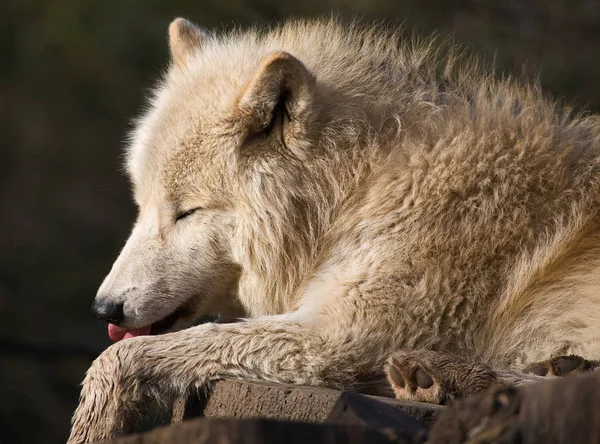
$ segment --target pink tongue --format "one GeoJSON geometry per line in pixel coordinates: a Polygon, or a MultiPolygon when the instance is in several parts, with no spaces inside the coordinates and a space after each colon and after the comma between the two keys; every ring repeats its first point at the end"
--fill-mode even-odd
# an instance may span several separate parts
{"type": "Polygon", "coordinates": [[[127,339],[139,336],[150,335],[151,326],[142,327],[137,329],[128,330],[124,328],[119,327],[113,324],[108,324],[108,334],[111,340],[115,341],[119,341],[123,339],[127,339]]]}

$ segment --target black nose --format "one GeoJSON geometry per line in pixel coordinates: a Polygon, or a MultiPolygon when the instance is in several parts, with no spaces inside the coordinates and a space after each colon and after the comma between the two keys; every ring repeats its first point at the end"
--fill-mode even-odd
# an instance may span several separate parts
{"type": "Polygon", "coordinates": [[[95,298],[92,305],[91,309],[92,313],[96,318],[115,324],[117,324],[122,321],[124,315],[123,312],[123,303],[116,303],[108,301],[104,299],[95,298]]]}

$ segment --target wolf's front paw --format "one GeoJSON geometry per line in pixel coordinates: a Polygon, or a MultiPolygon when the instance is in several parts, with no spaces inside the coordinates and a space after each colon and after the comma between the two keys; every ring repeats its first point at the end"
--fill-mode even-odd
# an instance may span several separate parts
{"type": "Polygon", "coordinates": [[[392,355],[385,366],[385,372],[397,398],[401,399],[439,404],[455,398],[464,397],[481,391],[499,383],[495,372],[485,365],[477,362],[468,362],[454,356],[423,350],[404,352],[398,352],[392,355]]]}
{"type": "Polygon", "coordinates": [[[531,373],[540,376],[564,376],[597,370],[600,366],[600,361],[588,360],[576,355],[567,355],[563,356],[559,356],[546,361],[543,361],[531,364],[525,367],[524,372],[527,373],[531,373]]]}
{"type": "Polygon", "coordinates": [[[127,412],[132,408],[140,394],[140,388],[136,380],[134,371],[135,359],[142,338],[136,338],[114,344],[102,353],[92,364],[87,373],[82,385],[80,401],[72,420],[72,428],[68,444],[93,442],[111,439],[125,431],[127,412]]]}

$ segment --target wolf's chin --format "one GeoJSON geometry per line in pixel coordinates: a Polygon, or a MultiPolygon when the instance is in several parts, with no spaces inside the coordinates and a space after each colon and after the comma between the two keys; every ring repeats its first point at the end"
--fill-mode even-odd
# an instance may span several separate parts
{"type": "Polygon", "coordinates": [[[162,319],[150,325],[150,335],[158,335],[166,333],[172,329],[175,325],[179,319],[189,314],[189,313],[185,306],[181,306],[162,319]]]}

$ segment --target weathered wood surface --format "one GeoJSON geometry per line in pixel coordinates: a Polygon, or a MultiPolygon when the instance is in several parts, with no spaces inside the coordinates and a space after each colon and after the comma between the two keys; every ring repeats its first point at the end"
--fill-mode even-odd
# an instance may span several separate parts
{"type": "Polygon", "coordinates": [[[517,443],[521,444],[548,443],[566,444],[577,443],[600,443],[600,371],[586,375],[572,376],[514,388],[510,387],[496,387],[482,394],[459,401],[443,413],[431,430],[428,442],[432,444],[453,443],[517,443]]]}
{"type": "MultiPolygon", "coordinates": [[[[276,443],[347,444],[368,444],[372,443],[393,444],[422,444],[426,438],[428,430],[427,426],[388,404],[357,393],[347,392],[323,391],[315,389],[302,388],[299,396],[301,402],[322,401],[317,414],[324,422],[320,423],[267,419],[208,417],[194,419],[164,427],[160,427],[150,432],[126,436],[113,441],[116,444],[193,443],[201,444],[208,443],[233,444],[276,443]],[[329,409],[328,404],[332,397],[333,393],[337,394],[335,402],[329,409]]],[[[249,395],[255,394],[261,387],[267,393],[279,392],[277,386],[268,386],[261,384],[250,388],[249,395]]],[[[290,400],[290,405],[295,404],[299,399],[293,396],[290,400]]],[[[223,404],[218,404],[219,408],[218,413],[223,413],[223,404]]],[[[244,414],[251,413],[249,409],[241,411],[244,414]]],[[[208,408],[210,404],[203,407],[208,408]]]]}
{"type": "Polygon", "coordinates": [[[458,401],[448,408],[416,403],[406,403],[390,399],[365,396],[355,393],[313,388],[252,383],[239,381],[224,381],[217,384],[212,393],[205,401],[186,406],[186,415],[190,415],[193,406],[196,414],[206,414],[207,418],[194,418],[180,424],[159,428],[147,434],[132,435],[115,440],[116,444],[152,444],[160,442],[237,444],[250,443],[308,442],[312,444],[329,443],[442,443],[517,443],[521,444],[546,443],[566,444],[600,442],[600,371],[590,374],[571,376],[519,387],[496,387],[482,394],[458,401]],[[250,419],[263,416],[270,419],[250,419]],[[412,417],[402,412],[414,413],[412,417]],[[415,416],[428,422],[418,421],[415,416]]]}
{"type": "Polygon", "coordinates": [[[394,436],[388,436],[385,431],[380,432],[360,425],[319,424],[256,419],[197,418],[183,423],[160,427],[151,432],[126,436],[112,441],[113,444],[230,444],[381,444],[412,444],[417,441],[403,440],[394,436]]]}
{"type": "Polygon", "coordinates": [[[325,423],[351,426],[358,425],[378,431],[393,439],[397,442],[409,442],[416,443],[425,442],[429,429],[424,423],[420,422],[387,403],[353,392],[343,392],[339,397],[325,423]]]}
{"type": "MultiPolygon", "coordinates": [[[[186,413],[186,417],[196,416],[246,418],[258,417],[270,419],[307,422],[322,422],[327,419],[337,401],[345,392],[322,388],[264,383],[251,382],[235,380],[224,380],[216,383],[206,400],[204,405],[200,402],[191,406],[186,413]]],[[[428,404],[400,401],[392,398],[376,397],[367,397],[383,403],[406,414],[429,426],[437,417],[444,407],[428,404]]]]}
{"type": "MultiPolygon", "coordinates": [[[[199,396],[192,396],[188,399],[179,398],[175,400],[171,411],[155,409],[150,409],[141,417],[128,418],[127,429],[131,432],[145,432],[161,425],[181,423],[185,419],[200,417],[221,418],[261,418],[285,421],[321,423],[327,420],[338,400],[347,393],[331,389],[235,380],[223,380],[214,384],[212,388],[199,396]]],[[[403,412],[426,425],[433,423],[444,407],[429,404],[399,401],[391,398],[361,395],[368,399],[372,399],[385,404],[395,411],[403,412]]]]}

